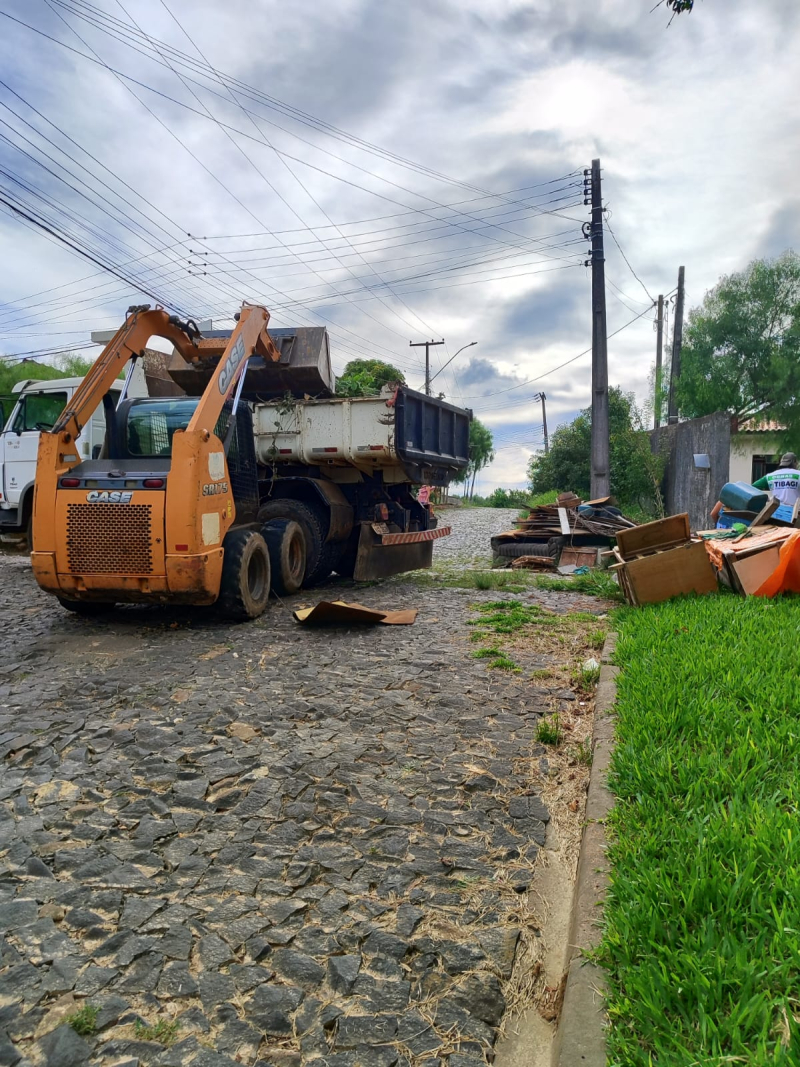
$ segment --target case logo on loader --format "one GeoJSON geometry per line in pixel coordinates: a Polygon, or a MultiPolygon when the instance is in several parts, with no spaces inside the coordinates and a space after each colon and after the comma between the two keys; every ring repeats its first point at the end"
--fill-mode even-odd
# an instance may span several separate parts
{"type": "Polygon", "coordinates": [[[130,504],[133,495],[132,491],[95,491],[87,492],[86,498],[89,503],[109,503],[130,504]]]}
{"type": "Polygon", "coordinates": [[[221,394],[225,395],[237,370],[245,355],[245,345],[241,334],[237,339],[237,341],[225,362],[219,376],[219,389],[221,394]]]}

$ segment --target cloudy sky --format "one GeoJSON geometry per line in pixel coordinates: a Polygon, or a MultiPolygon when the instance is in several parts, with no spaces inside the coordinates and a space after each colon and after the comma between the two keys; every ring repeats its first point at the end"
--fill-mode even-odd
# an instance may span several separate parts
{"type": "Polygon", "coordinates": [[[645,397],[656,343],[649,297],[675,289],[678,266],[685,263],[688,307],[696,304],[721,275],[800,244],[797,72],[800,55],[800,6],[796,0],[698,0],[695,12],[673,20],[651,0],[331,0],[327,3],[226,0],[0,0],[0,352],[10,355],[86,348],[90,330],[117,326],[129,303],[155,301],[224,326],[243,299],[267,303],[275,326],[327,324],[337,371],[351,358],[379,355],[402,367],[412,385],[422,385],[422,351],[408,342],[445,338],[432,352],[434,372],[472,340],[435,380],[435,389],[473,409],[494,431],[498,455],[479,487],[524,485],[527,459],[542,443],[539,390],[546,392],[550,431],[589,403],[590,282],[584,263],[582,169],[600,157],[610,225],[633,270],[606,235],[608,324],[610,381],[645,397]],[[57,234],[93,257],[90,262],[58,240],[57,234]]]}

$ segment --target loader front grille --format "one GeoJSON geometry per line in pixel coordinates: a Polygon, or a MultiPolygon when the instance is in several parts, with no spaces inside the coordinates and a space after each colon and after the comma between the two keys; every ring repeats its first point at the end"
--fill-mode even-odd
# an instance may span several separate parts
{"type": "Polygon", "coordinates": [[[70,573],[77,575],[106,574],[142,575],[153,573],[151,545],[151,509],[150,505],[97,503],[93,504],[69,504],[67,511],[67,554],[70,573]]]}

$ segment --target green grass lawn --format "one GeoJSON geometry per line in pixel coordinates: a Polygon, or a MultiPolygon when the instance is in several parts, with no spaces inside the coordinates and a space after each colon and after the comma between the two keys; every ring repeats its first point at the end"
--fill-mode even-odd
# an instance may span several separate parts
{"type": "Polygon", "coordinates": [[[800,1065],[800,627],[800,598],[764,599],[721,595],[678,600],[647,608],[618,610],[618,745],[613,759],[611,784],[618,801],[611,820],[612,887],[606,905],[604,938],[597,958],[609,971],[609,1064],[619,1067],[716,1067],[720,1065],[800,1065]]]}

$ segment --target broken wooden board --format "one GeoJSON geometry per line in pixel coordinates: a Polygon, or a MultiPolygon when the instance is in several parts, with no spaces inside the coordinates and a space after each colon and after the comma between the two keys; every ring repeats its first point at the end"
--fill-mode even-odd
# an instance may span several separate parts
{"type": "Polygon", "coordinates": [[[330,602],[322,601],[313,607],[297,609],[293,614],[297,621],[304,624],[337,624],[360,623],[371,625],[379,624],[390,625],[410,625],[414,623],[419,609],[405,609],[390,611],[371,609],[359,604],[340,601],[330,602]]]}

